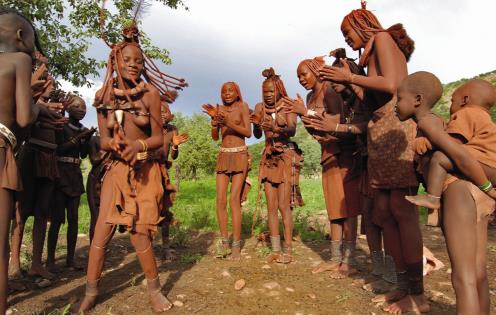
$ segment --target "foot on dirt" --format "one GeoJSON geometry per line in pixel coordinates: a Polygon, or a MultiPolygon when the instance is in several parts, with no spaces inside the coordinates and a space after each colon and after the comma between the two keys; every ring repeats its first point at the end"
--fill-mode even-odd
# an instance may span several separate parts
{"type": "Polygon", "coordinates": [[[175,250],[170,248],[163,248],[162,251],[161,260],[164,262],[169,262],[174,260],[178,257],[175,256],[175,250]]]}
{"type": "Polygon", "coordinates": [[[46,270],[51,273],[53,274],[62,272],[62,269],[59,267],[54,263],[48,263],[47,261],[46,266],[46,270]]]}
{"type": "Polygon", "coordinates": [[[78,314],[82,313],[84,314],[88,311],[94,307],[98,293],[98,281],[94,281],[96,282],[87,282],[86,285],[86,289],[85,294],[82,300],[72,306],[71,311],[72,314],[78,314]]]}
{"type": "Polygon", "coordinates": [[[84,265],[81,264],[74,261],[69,261],[67,262],[66,263],[66,267],[71,271],[81,271],[85,269],[84,265]]]}
{"type": "Polygon", "coordinates": [[[39,276],[49,280],[55,280],[55,275],[42,266],[32,266],[28,272],[28,275],[31,276],[39,276]]]}
{"type": "Polygon", "coordinates": [[[362,287],[365,291],[372,292],[376,294],[382,294],[390,291],[393,285],[393,284],[390,283],[382,279],[379,279],[379,280],[366,284],[362,287]]]}
{"type": "Polygon", "coordinates": [[[375,276],[371,274],[370,274],[366,276],[362,278],[363,277],[358,278],[353,281],[353,285],[359,286],[362,287],[368,284],[376,281],[380,279],[380,276],[375,276]]]}
{"type": "Polygon", "coordinates": [[[312,274],[323,273],[321,272],[332,271],[336,271],[339,269],[340,265],[340,263],[336,262],[321,262],[320,264],[315,267],[312,271],[312,274]]]}
{"type": "Polygon", "coordinates": [[[147,278],[147,288],[150,300],[150,302],[154,312],[158,313],[162,313],[172,308],[173,304],[161,293],[161,288],[159,279],[158,277],[149,281],[147,278]]]}
{"type": "Polygon", "coordinates": [[[222,242],[222,240],[219,240],[216,245],[215,257],[218,258],[225,258],[229,255],[231,254],[231,250],[229,247],[229,243],[227,242],[222,242]]]}
{"type": "Polygon", "coordinates": [[[21,269],[19,268],[9,268],[9,272],[8,275],[9,279],[19,280],[24,278],[24,275],[21,269]]]}
{"type": "Polygon", "coordinates": [[[271,263],[278,262],[278,260],[282,257],[282,253],[280,252],[272,252],[268,257],[267,255],[266,261],[267,263],[271,263]]]}
{"type": "Polygon", "coordinates": [[[400,300],[384,308],[383,310],[391,314],[398,314],[409,313],[411,312],[417,314],[430,312],[430,307],[426,298],[424,295],[418,295],[414,296],[408,295],[400,300]]]}
{"type": "Polygon", "coordinates": [[[330,277],[333,279],[344,279],[349,277],[353,275],[358,273],[358,271],[354,268],[347,264],[343,263],[342,263],[337,271],[331,272],[330,277]]]}
{"type": "Polygon", "coordinates": [[[282,253],[284,254],[280,254],[276,261],[278,263],[284,264],[288,264],[292,262],[293,260],[293,258],[291,254],[287,253],[282,253]]]}
{"type": "Polygon", "coordinates": [[[21,292],[26,290],[27,288],[24,284],[19,281],[15,281],[9,280],[8,285],[9,291],[11,291],[11,293],[17,292],[21,292]]]}
{"type": "Polygon", "coordinates": [[[231,255],[230,255],[229,259],[235,261],[240,261],[241,259],[241,248],[238,246],[233,246],[231,251],[231,255]]]}
{"type": "Polygon", "coordinates": [[[389,303],[398,301],[408,295],[408,294],[409,293],[404,290],[397,288],[393,288],[392,290],[384,294],[382,294],[378,295],[370,300],[374,303],[378,303],[389,302],[389,303]]]}
{"type": "Polygon", "coordinates": [[[426,207],[427,208],[432,209],[436,209],[440,208],[440,197],[438,197],[428,194],[424,194],[426,195],[406,196],[405,195],[405,199],[414,204],[418,206],[426,207]]]}

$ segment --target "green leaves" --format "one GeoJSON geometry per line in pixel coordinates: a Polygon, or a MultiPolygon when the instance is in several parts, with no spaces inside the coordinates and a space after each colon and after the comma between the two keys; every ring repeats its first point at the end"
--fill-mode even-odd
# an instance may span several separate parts
{"type": "MultiPolygon", "coordinates": [[[[88,51],[91,46],[102,43],[99,20],[101,1],[89,0],[0,0],[0,6],[10,7],[19,11],[32,21],[37,31],[42,46],[49,60],[50,71],[57,77],[72,82],[75,86],[90,85],[89,77],[99,75],[99,70],[105,66],[105,60],[100,60],[88,55],[88,51]]],[[[107,2],[113,4],[112,11],[105,9],[104,30],[109,42],[114,43],[120,41],[120,34],[122,27],[132,19],[134,0],[116,0],[107,2]]],[[[170,63],[169,53],[166,49],[154,46],[149,38],[142,32],[142,44],[149,57],[158,59],[167,64],[170,63]]],[[[176,9],[182,6],[187,10],[182,0],[154,0],[161,4],[176,9]]]]}

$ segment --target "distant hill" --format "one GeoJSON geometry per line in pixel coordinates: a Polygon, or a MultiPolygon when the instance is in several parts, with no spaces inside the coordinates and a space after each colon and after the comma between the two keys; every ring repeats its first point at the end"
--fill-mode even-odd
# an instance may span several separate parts
{"type": "MultiPolygon", "coordinates": [[[[449,119],[449,110],[451,102],[451,97],[454,91],[460,86],[467,81],[471,79],[482,79],[487,81],[491,83],[496,87],[496,70],[481,74],[475,77],[468,79],[463,79],[449,83],[444,85],[443,95],[439,102],[434,106],[434,111],[445,118],[445,119],[449,119]]],[[[496,108],[493,108],[492,113],[493,120],[496,120],[496,108]]]]}
{"type": "MultiPolygon", "coordinates": [[[[301,122],[299,122],[297,128],[296,136],[293,139],[304,152],[304,164],[302,174],[304,176],[311,176],[320,173],[320,146],[305,130],[301,122]]],[[[470,79],[462,79],[444,85],[443,95],[439,102],[435,106],[433,110],[447,120],[449,117],[449,109],[451,102],[451,97],[454,90],[470,79]]],[[[252,174],[258,173],[258,168],[262,151],[264,146],[264,141],[248,146],[252,156],[252,174]]],[[[471,78],[472,79],[477,78],[486,80],[496,86],[496,70],[475,76],[477,77],[471,78]]],[[[496,108],[492,110],[492,117],[496,122],[496,108]]]]}

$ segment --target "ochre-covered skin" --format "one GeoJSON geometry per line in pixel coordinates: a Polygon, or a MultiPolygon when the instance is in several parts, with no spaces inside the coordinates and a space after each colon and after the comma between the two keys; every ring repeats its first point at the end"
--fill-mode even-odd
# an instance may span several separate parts
{"type": "Polygon", "coordinates": [[[254,112],[250,118],[254,126],[253,130],[255,137],[260,138],[263,132],[265,139],[265,145],[260,164],[259,173],[259,180],[264,186],[268,212],[268,222],[271,238],[279,238],[279,228],[278,211],[281,212],[284,228],[284,254],[272,244],[273,253],[268,260],[289,263],[292,259],[292,239],[293,221],[292,210],[297,206],[301,206],[303,202],[299,187],[299,178],[302,160],[302,153],[291,139],[296,133],[297,114],[284,111],[282,98],[287,96],[283,82],[271,67],[263,71],[263,75],[266,79],[262,85],[263,102],[256,105],[254,112]]]}
{"type": "Polygon", "coordinates": [[[319,72],[323,79],[348,84],[352,83],[364,89],[365,101],[374,112],[368,126],[368,174],[371,185],[377,190],[374,197],[374,222],[382,226],[384,231],[384,241],[386,253],[394,257],[397,272],[407,272],[408,290],[396,290],[384,298],[388,300],[392,297],[400,300],[384,309],[392,313],[412,311],[428,311],[429,306],[423,293],[422,272],[422,239],[416,209],[405,200],[405,196],[416,190],[418,184],[414,173],[412,143],[416,131],[414,122],[400,122],[394,111],[397,89],[403,79],[408,75],[407,62],[414,48],[414,44],[400,24],[384,30],[372,12],[364,9],[354,10],[343,19],[341,29],[347,43],[353,50],[364,49],[359,65],[367,67],[367,76],[352,74],[348,67],[325,67],[319,72]]]}
{"type": "MultiPolygon", "coordinates": [[[[0,75],[0,123],[10,130],[17,139],[20,135],[19,130],[28,126],[35,120],[38,113],[37,107],[33,105],[31,86],[31,66],[32,60],[30,55],[34,52],[35,40],[35,33],[31,24],[23,17],[14,12],[3,10],[0,13],[0,26],[2,30],[0,37],[0,66],[1,70],[0,75]]],[[[14,204],[14,191],[19,190],[21,186],[16,164],[13,155],[14,147],[3,134],[0,138],[0,179],[1,183],[0,192],[0,213],[2,218],[0,225],[0,250],[2,254],[0,262],[0,314],[5,314],[7,310],[7,287],[9,260],[9,238],[10,220],[13,216],[14,204]]]]}
{"type": "MultiPolygon", "coordinates": [[[[248,151],[245,142],[245,138],[251,137],[250,113],[248,105],[243,101],[239,87],[235,82],[226,82],[221,89],[221,97],[223,104],[215,106],[208,104],[203,105],[203,109],[212,117],[212,138],[217,141],[221,138],[221,151],[218,156],[216,168],[216,174],[217,215],[219,223],[221,237],[226,241],[228,237],[227,224],[227,195],[229,182],[231,182],[230,194],[230,198],[229,202],[232,214],[233,240],[232,259],[240,259],[241,221],[241,195],[247,174],[248,170],[248,151]],[[227,151],[231,150],[236,152],[223,152],[225,148],[227,151]]],[[[224,248],[228,248],[228,243],[224,243],[224,248]]]]}
{"type": "Polygon", "coordinates": [[[163,137],[161,115],[161,96],[171,87],[180,88],[186,85],[184,80],[171,81],[170,77],[160,71],[143,52],[139,44],[139,32],[134,24],[123,31],[124,41],[118,44],[112,45],[106,77],[102,88],[96,93],[94,106],[96,107],[100,134],[100,149],[110,153],[111,157],[103,179],[100,202],[100,209],[90,250],[88,265],[86,294],[83,300],[72,308],[74,312],[86,311],[93,307],[98,293],[98,284],[103,268],[105,249],[115,230],[116,224],[125,227],[130,233],[130,238],[136,252],[147,281],[152,308],[159,313],[171,308],[172,304],[161,294],[157,268],[151,241],[162,218],[163,200],[164,189],[162,183],[163,178],[158,158],[154,153],[163,146],[163,137]]]}

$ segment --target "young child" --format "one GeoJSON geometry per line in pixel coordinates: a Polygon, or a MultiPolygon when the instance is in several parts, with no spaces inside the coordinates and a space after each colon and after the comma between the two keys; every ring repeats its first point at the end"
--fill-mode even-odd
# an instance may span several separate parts
{"type": "MultiPolygon", "coordinates": [[[[472,157],[469,151],[449,134],[449,130],[457,130],[451,126],[445,132],[443,121],[431,112],[431,108],[442,95],[442,85],[435,76],[427,72],[417,72],[404,80],[398,91],[397,113],[400,120],[411,118],[417,120],[419,131],[457,167],[460,172],[468,177],[474,184],[469,183],[450,175],[445,184],[446,188],[443,193],[443,231],[453,268],[452,279],[457,301],[457,314],[489,314],[490,302],[486,267],[487,261],[487,231],[488,217],[494,210],[495,204],[494,200],[495,190],[491,189],[484,194],[481,189],[488,180],[480,163],[472,157]]],[[[459,95],[471,96],[475,101],[490,100],[494,97],[488,86],[479,82],[469,82],[454,93],[453,99],[454,111],[458,106],[459,95]]],[[[462,119],[455,124],[462,127],[463,135],[469,141],[477,139],[474,135],[480,126],[484,126],[484,119],[479,119],[475,121],[470,117],[460,115],[455,119],[462,119]],[[470,124],[472,129],[468,128],[470,124]]],[[[485,148],[487,138],[479,138],[485,148]]],[[[487,135],[494,137],[494,132],[487,135]]]]}
{"type": "Polygon", "coordinates": [[[90,129],[84,127],[80,122],[86,114],[86,105],[82,98],[75,96],[72,100],[67,109],[69,116],[69,123],[64,126],[62,132],[58,132],[57,161],[60,176],[55,183],[54,202],[54,206],[50,214],[50,220],[51,222],[48,234],[47,249],[47,268],[51,273],[60,271],[55,264],[55,254],[60,227],[65,222],[67,209],[67,247],[66,266],[74,271],[83,269],[84,268],[75,261],[75,253],[78,230],[78,212],[80,197],[84,192],[83,176],[81,170],[81,159],[87,156],[89,148],[89,139],[95,131],[94,127],[90,129]]]}
{"type": "MultiPolygon", "coordinates": [[[[482,190],[490,192],[492,189],[492,183],[496,183],[496,125],[492,122],[489,111],[496,103],[496,89],[489,82],[482,80],[471,80],[461,86],[453,93],[452,100],[452,105],[450,111],[452,115],[451,120],[448,125],[446,132],[459,142],[463,144],[465,149],[479,162],[489,180],[489,181],[478,187],[482,190]]],[[[433,154],[429,164],[429,172],[427,180],[428,184],[427,195],[407,196],[406,199],[417,205],[433,209],[440,208],[440,198],[447,173],[455,171],[455,165],[442,151],[438,151],[433,154]]]]}
{"type": "Polygon", "coordinates": [[[7,310],[7,289],[9,254],[9,240],[8,236],[14,208],[14,192],[22,189],[13,152],[17,144],[18,129],[27,127],[36,119],[39,109],[33,104],[31,86],[32,55],[35,48],[35,31],[30,21],[14,10],[0,8],[0,66],[1,70],[0,75],[0,124],[0,214],[2,218],[0,224],[0,314],[5,314],[7,310]]]}

